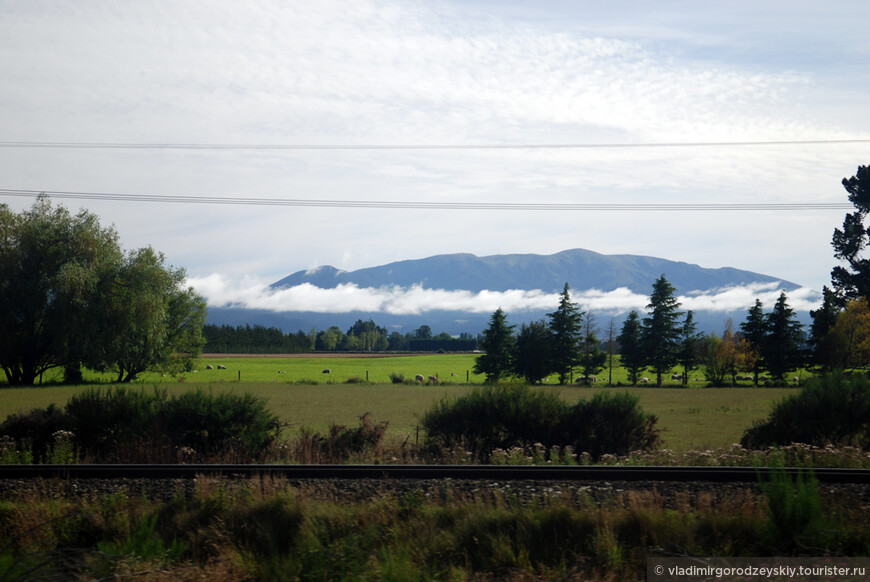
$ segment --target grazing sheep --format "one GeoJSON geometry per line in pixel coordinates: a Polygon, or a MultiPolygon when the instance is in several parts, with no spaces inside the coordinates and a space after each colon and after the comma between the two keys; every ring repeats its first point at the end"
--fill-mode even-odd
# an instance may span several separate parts
{"type": "Polygon", "coordinates": [[[279,369],[278,374],[286,374],[286,371],[282,370],[280,370],[279,369]]]}
{"type": "Polygon", "coordinates": [[[430,376],[432,375],[428,376],[428,382],[431,383],[436,384],[438,383],[438,379],[437,376],[430,376]]]}
{"type": "Polygon", "coordinates": [[[645,384],[650,382],[651,381],[650,378],[646,377],[643,377],[639,379],[639,383],[645,384]]]}
{"type": "Polygon", "coordinates": [[[424,376],[420,374],[417,374],[415,377],[415,381],[422,383],[424,382],[424,376]]]}
{"type": "Polygon", "coordinates": [[[327,368],[322,371],[323,374],[329,374],[331,373],[331,369],[327,368]]]}
{"type": "Polygon", "coordinates": [[[210,364],[206,366],[206,370],[212,370],[215,368],[210,364]]]}
{"type": "Polygon", "coordinates": [[[671,375],[671,379],[673,380],[677,380],[678,381],[683,379],[683,378],[682,374],[676,373],[671,375]]]}
{"type": "Polygon", "coordinates": [[[217,365],[217,369],[220,370],[226,370],[227,368],[226,366],[222,365],[217,365]]]}

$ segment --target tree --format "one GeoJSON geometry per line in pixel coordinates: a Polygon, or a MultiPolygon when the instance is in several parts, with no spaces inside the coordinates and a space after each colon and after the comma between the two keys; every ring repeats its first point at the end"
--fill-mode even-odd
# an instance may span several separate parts
{"type": "Polygon", "coordinates": [[[786,295],[783,291],[779,297],[771,312],[767,316],[767,326],[768,332],[762,352],[766,369],[768,370],[775,381],[782,382],[786,374],[798,368],[803,362],[803,356],[801,347],[804,340],[802,325],[796,319],[794,310],[788,305],[786,295]]]}
{"type": "Polygon", "coordinates": [[[388,341],[388,349],[392,351],[399,351],[407,349],[407,338],[398,331],[394,331],[389,334],[388,341]]]}
{"type": "Polygon", "coordinates": [[[693,313],[691,310],[687,312],[685,320],[680,333],[680,349],[678,355],[678,362],[683,371],[682,376],[682,384],[687,386],[690,373],[697,369],[698,354],[697,354],[700,337],[697,331],[697,326],[693,318],[693,313]]]}
{"type": "Polygon", "coordinates": [[[747,340],[734,333],[730,318],[726,323],[725,329],[721,338],[712,332],[701,340],[701,363],[705,365],[707,380],[714,386],[723,386],[727,383],[735,384],[738,371],[749,370],[754,364],[754,355],[747,340]]]}
{"type": "Polygon", "coordinates": [[[485,374],[487,383],[496,383],[512,369],[512,358],[515,339],[513,335],[515,326],[506,324],[506,317],[502,309],[498,308],[491,316],[489,326],[483,333],[479,344],[484,353],[476,358],[473,370],[475,374],[485,374]]]}
{"type": "MultiPolygon", "coordinates": [[[[756,354],[760,356],[766,341],[768,333],[767,321],[763,310],[763,306],[760,300],[756,299],[754,306],[748,310],[747,317],[745,321],[740,324],[741,336],[746,339],[750,347],[756,354]]],[[[759,377],[763,362],[762,358],[755,357],[752,369],[753,377],[753,383],[757,386],[759,382],[759,377]]]]}
{"type": "Polygon", "coordinates": [[[542,320],[523,325],[516,337],[513,361],[513,373],[518,376],[524,378],[528,383],[533,384],[539,383],[552,372],[552,334],[546,322],[542,320]]]}
{"type": "Polygon", "coordinates": [[[569,381],[571,372],[579,362],[583,314],[579,309],[578,305],[570,301],[569,284],[566,282],[560,295],[559,304],[556,311],[547,314],[549,321],[549,326],[553,336],[553,371],[559,375],[559,384],[564,384],[569,381]]]}
{"type": "Polygon", "coordinates": [[[31,385],[43,373],[51,368],[76,364],[83,355],[79,345],[91,337],[88,325],[101,315],[94,310],[93,298],[97,292],[111,282],[111,275],[122,259],[115,230],[102,228],[97,217],[85,211],[73,216],[63,207],[53,208],[48,198],[40,196],[30,210],[17,215],[6,205],[0,205],[0,339],[0,363],[11,385],[31,385]]]}
{"type": "Polygon", "coordinates": [[[429,339],[433,337],[432,334],[431,327],[428,325],[423,325],[414,331],[414,338],[419,339],[429,339]]]}
{"type": "Polygon", "coordinates": [[[870,367],[870,309],[867,298],[863,297],[847,301],[846,307],[838,316],[835,323],[821,341],[819,348],[825,353],[831,355],[828,364],[829,369],[862,369],[870,367]]]}
{"type": "Polygon", "coordinates": [[[130,382],[146,370],[155,369],[176,373],[190,366],[191,361],[200,354],[205,340],[201,332],[207,315],[205,301],[189,288],[184,288],[185,270],[165,267],[165,257],[146,247],[127,254],[121,267],[117,270],[114,284],[108,292],[97,297],[95,301],[101,315],[96,321],[96,333],[90,341],[84,342],[88,352],[82,361],[89,367],[101,370],[111,370],[117,373],[117,382],[130,382]]]}
{"type": "Polygon", "coordinates": [[[193,290],[183,288],[184,270],[165,267],[163,257],[147,247],[125,254],[121,251],[115,230],[101,227],[96,216],[83,210],[73,217],[64,207],[54,208],[46,197],[40,196],[30,210],[16,216],[4,205],[0,205],[0,303],[0,362],[10,384],[32,384],[39,375],[52,367],[65,367],[67,380],[80,379],[80,366],[84,364],[94,369],[119,371],[118,381],[129,381],[147,369],[178,370],[199,354],[203,343],[202,328],[205,321],[205,303],[193,290]]]}
{"type": "Polygon", "coordinates": [[[588,313],[585,318],[582,335],[581,351],[579,359],[579,364],[582,370],[583,376],[586,382],[590,383],[590,378],[596,376],[602,371],[607,360],[607,354],[601,350],[599,341],[596,334],[597,330],[594,318],[592,314],[588,313]]]}
{"type": "Polygon", "coordinates": [[[836,323],[841,312],[840,304],[834,292],[828,286],[823,286],[822,294],[823,298],[822,304],[818,310],[811,310],[810,315],[812,319],[810,331],[809,343],[812,350],[812,360],[814,365],[823,371],[830,371],[836,369],[840,366],[840,358],[835,348],[836,344],[826,340],[826,336],[836,323]]]}
{"type": "Polygon", "coordinates": [[[628,374],[628,379],[632,386],[636,385],[645,367],[645,356],[642,341],[642,327],[639,315],[636,310],[632,310],[623,323],[618,339],[621,365],[625,368],[628,374]]]}
{"type": "Polygon", "coordinates": [[[335,351],[342,343],[344,339],[344,334],[338,326],[331,326],[326,330],[320,331],[317,335],[315,343],[315,351],[335,351]]]}
{"type": "Polygon", "coordinates": [[[355,324],[348,329],[345,340],[348,344],[347,349],[353,351],[382,351],[388,348],[389,342],[387,338],[387,329],[377,326],[373,320],[363,321],[359,318],[355,324]]]}
{"type": "Polygon", "coordinates": [[[845,216],[842,229],[835,229],[832,241],[835,258],[846,262],[845,266],[841,265],[835,266],[831,273],[833,289],[842,307],[847,299],[870,296],[870,260],[861,256],[862,252],[867,246],[870,235],[870,229],[864,227],[864,221],[870,209],[870,169],[866,166],[859,166],[855,176],[843,179],[842,183],[849,195],[849,200],[857,210],[845,216]]]}
{"type": "Polygon", "coordinates": [[[657,386],[662,386],[662,376],[671,370],[677,363],[680,350],[680,329],[677,322],[681,314],[678,310],[679,303],[674,295],[675,289],[663,275],[653,283],[653,288],[647,308],[649,316],[643,320],[642,342],[647,364],[656,375],[657,386]]]}

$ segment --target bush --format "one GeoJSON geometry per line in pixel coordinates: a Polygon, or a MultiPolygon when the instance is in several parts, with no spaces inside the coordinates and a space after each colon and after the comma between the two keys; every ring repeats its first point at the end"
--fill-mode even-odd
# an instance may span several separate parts
{"type": "Polygon", "coordinates": [[[69,418],[55,404],[50,404],[46,409],[33,409],[28,413],[12,414],[0,426],[0,434],[14,440],[16,450],[29,449],[35,459],[39,461],[45,460],[54,441],[54,434],[62,430],[71,430],[69,418]]]}
{"type": "Polygon", "coordinates": [[[659,432],[655,425],[658,417],[645,414],[639,404],[639,398],[626,392],[614,393],[598,392],[589,400],[580,400],[569,412],[565,429],[570,444],[577,452],[588,452],[595,460],[605,454],[626,455],[632,451],[653,449],[659,444],[659,432]]]}
{"type": "Polygon", "coordinates": [[[540,442],[548,446],[558,441],[558,419],[564,418],[569,406],[554,393],[531,389],[525,385],[513,386],[498,385],[479,388],[468,394],[451,401],[443,399],[424,414],[420,422],[426,431],[429,443],[435,450],[461,446],[472,453],[481,462],[485,461],[496,448],[507,449],[529,443],[540,442]]]}
{"type": "Polygon", "coordinates": [[[365,413],[359,419],[359,426],[355,428],[349,428],[343,425],[331,424],[328,435],[322,435],[303,427],[297,443],[296,456],[303,459],[307,463],[339,463],[349,461],[353,456],[362,454],[375,448],[381,441],[388,427],[388,422],[373,423],[369,413],[365,413]]]}
{"type": "Polygon", "coordinates": [[[638,403],[638,398],[626,393],[616,394],[598,393],[589,401],[582,400],[572,407],[554,393],[522,385],[483,387],[453,401],[443,400],[428,411],[421,419],[430,445],[436,452],[444,448],[464,447],[480,462],[486,462],[495,450],[527,446],[538,443],[548,450],[558,447],[571,446],[578,454],[587,452],[596,460],[603,454],[626,454],[631,451],[651,449],[657,445],[659,437],[655,427],[656,417],[644,414],[638,403]]]}
{"type": "Polygon", "coordinates": [[[232,453],[247,459],[258,456],[275,440],[277,428],[277,418],[266,410],[266,402],[249,394],[213,394],[198,390],[169,398],[166,391],[157,389],[150,392],[119,388],[112,390],[91,389],[72,397],[62,412],[53,405],[44,410],[35,410],[28,414],[11,416],[0,427],[0,434],[12,437],[19,446],[31,446],[37,459],[45,459],[59,429],[70,431],[72,442],[80,456],[94,462],[175,462],[178,448],[193,450],[198,458],[232,453]]]}
{"type": "Polygon", "coordinates": [[[856,446],[866,449],[870,444],[870,382],[863,376],[849,376],[839,373],[810,379],[798,394],[784,399],[775,404],[768,418],[746,430],[740,443],[745,447],[757,449],[770,446],[800,443],[817,446],[856,446]]]}

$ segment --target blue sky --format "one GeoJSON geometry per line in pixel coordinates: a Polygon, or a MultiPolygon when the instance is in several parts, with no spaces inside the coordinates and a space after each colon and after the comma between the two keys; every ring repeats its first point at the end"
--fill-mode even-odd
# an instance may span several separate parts
{"type": "MultiPolygon", "coordinates": [[[[331,146],[629,144],[820,141],[870,139],[870,39],[865,6],[857,1],[779,2],[380,1],[281,1],[17,2],[0,1],[0,141],[62,143],[309,145],[331,146]]],[[[182,204],[91,199],[59,201],[70,208],[86,207],[117,228],[126,249],[150,245],[187,270],[191,281],[215,301],[262,296],[263,285],[298,270],[328,264],[347,270],[444,253],[550,253],[581,247],[607,254],[642,254],[714,267],[728,266],[760,272],[820,290],[834,264],[829,240],[846,210],[730,211],[451,210],[437,204],[801,204],[847,202],[840,181],[870,161],[870,142],[728,146],[473,149],[232,149],[0,147],[0,188],[108,194],[392,203],[385,209],[337,206],[182,204]],[[430,201],[435,209],[402,207],[430,201]]],[[[23,210],[33,198],[0,195],[0,201],[23,210]]]]}

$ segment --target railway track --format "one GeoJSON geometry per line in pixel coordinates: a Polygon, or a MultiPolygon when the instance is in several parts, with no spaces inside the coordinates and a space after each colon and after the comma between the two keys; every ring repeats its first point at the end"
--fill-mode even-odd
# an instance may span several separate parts
{"type": "MultiPolygon", "coordinates": [[[[753,483],[768,479],[777,468],[660,466],[654,467],[619,466],[503,466],[481,465],[277,465],[267,464],[140,465],[76,464],[72,465],[0,465],[0,479],[15,480],[38,479],[193,479],[199,476],[222,476],[240,478],[261,476],[282,477],[289,479],[322,479],[343,480],[366,479],[398,480],[447,479],[509,481],[614,481],[629,482],[650,481],[679,483],[700,482],[733,483],[753,483]]],[[[837,484],[870,484],[870,470],[862,469],[816,468],[811,471],[819,482],[837,484]]],[[[808,473],[807,469],[785,468],[785,472],[793,476],[801,472],[808,473]]]]}

